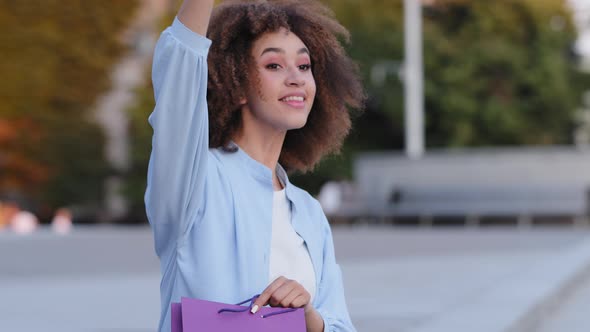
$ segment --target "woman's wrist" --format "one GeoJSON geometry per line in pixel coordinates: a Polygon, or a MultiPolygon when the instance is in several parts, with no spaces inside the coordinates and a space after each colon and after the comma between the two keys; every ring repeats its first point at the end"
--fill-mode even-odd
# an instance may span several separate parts
{"type": "Polygon", "coordinates": [[[304,306],[304,310],[306,323],[307,327],[307,332],[324,332],[324,323],[323,318],[319,312],[310,304],[304,306]]]}

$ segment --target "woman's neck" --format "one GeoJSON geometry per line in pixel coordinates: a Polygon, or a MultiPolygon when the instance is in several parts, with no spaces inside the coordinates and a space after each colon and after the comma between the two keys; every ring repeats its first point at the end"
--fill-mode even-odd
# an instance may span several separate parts
{"type": "Polygon", "coordinates": [[[242,127],[240,131],[233,137],[233,141],[245,152],[252,158],[269,168],[272,172],[273,186],[275,190],[280,190],[283,188],[276,174],[276,169],[282,148],[285,136],[285,133],[264,133],[263,131],[252,128],[242,127]]]}

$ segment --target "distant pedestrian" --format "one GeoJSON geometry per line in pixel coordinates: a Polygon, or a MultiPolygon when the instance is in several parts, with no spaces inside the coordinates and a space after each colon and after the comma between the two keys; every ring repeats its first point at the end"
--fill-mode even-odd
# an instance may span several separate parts
{"type": "Polygon", "coordinates": [[[70,210],[66,208],[59,208],[55,213],[51,223],[51,227],[54,232],[61,235],[68,234],[72,229],[73,225],[72,218],[72,214],[70,210]]]}
{"type": "Polygon", "coordinates": [[[38,218],[31,212],[22,209],[18,203],[14,202],[9,202],[4,204],[3,211],[4,209],[4,214],[12,231],[15,233],[24,235],[25,234],[29,234],[33,232],[38,228],[39,222],[38,218]]]}

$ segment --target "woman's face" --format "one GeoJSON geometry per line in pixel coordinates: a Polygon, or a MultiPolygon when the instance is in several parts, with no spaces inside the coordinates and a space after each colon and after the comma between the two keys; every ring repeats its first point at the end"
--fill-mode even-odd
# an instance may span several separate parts
{"type": "Polygon", "coordinates": [[[300,38],[293,33],[283,28],[275,32],[264,34],[254,42],[251,53],[255,64],[254,78],[247,90],[247,95],[244,101],[248,107],[252,116],[252,120],[257,122],[258,127],[267,127],[268,129],[282,132],[303,127],[313,104],[316,91],[316,87],[311,68],[311,60],[309,51],[300,38]]]}

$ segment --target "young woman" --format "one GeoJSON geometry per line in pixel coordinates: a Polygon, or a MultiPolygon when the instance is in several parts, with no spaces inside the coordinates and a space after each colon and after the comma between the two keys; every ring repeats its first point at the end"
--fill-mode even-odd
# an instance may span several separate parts
{"type": "Polygon", "coordinates": [[[307,331],[354,331],[345,303],[341,274],[335,258],[330,227],[318,202],[307,193],[289,182],[286,171],[308,171],[325,155],[338,150],[350,127],[349,108],[360,110],[364,96],[355,65],[345,54],[337,37],[347,37],[347,31],[334,20],[329,10],[315,1],[226,1],[212,12],[213,0],[185,0],[172,26],[163,32],[157,44],[153,62],[153,79],[156,107],[149,119],[154,131],[146,195],[146,208],[154,234],[156,251],[161,261],[162,282],[160,331],[170,330],[170,304],[183,296],[228,303],[236,303],[260,293],[252,308],[253,313],[263,305],[304,308],[307,331]]]}

